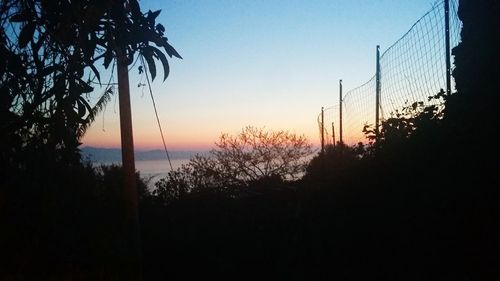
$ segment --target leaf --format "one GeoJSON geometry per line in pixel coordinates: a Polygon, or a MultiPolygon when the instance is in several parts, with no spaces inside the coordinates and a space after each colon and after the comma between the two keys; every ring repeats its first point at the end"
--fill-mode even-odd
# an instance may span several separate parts
{"type": "Polygon", "coordinates": [[[113,87],[109,87],[111,88],[106,89],[102,96],[99,99],[95,105],[91,108],[87,101],[82,97],[78,97],[80,98],[87,109],[89,113],[85,121],[79,128],[77,135],[78,140],[80,140],[85,134],[87,130],[95,119],[98,113],[102,111],[106,105],[111,99],[111,95],[113,94],[113,87]]]}
{"type": "Polygon", "coordinates": [[[414,102],[411,106],[414,111],[417,107],[418,105],[418,103],[417,102],[414,102]]]}
{"type": "Polygon", "coordinates": [[[140,7],[137,1],[138,0],[132,0],[129,2],[131,11],[133,15],[140,15],[140,7]]]}
{"type": "Polygon", "coordinates": [[[81,89],[81,92],[84,93],[89,93],[93,91],[94,89],[93,87],[89,85],[85,82],[83,80],[79,80],[79,83],[78,83],[81,89]]]}
{"type": "Polygon", "coordinates": [[[78,111],[78,116],[79,118],[83,118],[83,115],[84,117],[86,111],[85,108],[84,104],[82,103],[80,99],[77,101],[78,111]]]}
{"type": "Polygon", "coordinates": [[[169,74],[170,69],[169,68],[169,64],[167,59],[165,55],[159,49],[152,47],[150,47],[154,53],[157,58],[161,61],[163,67],[164,73],[164,77],[163,81],[165,81],[167,78],[169,74]]]}
{"type": "Polygon", "coordinates": [[[149,50],[145,48],[142,54],[148,64],[149,71],[153,80],[155,79],[156,75],[156,68],[154,60],[152,56],[152,54],[149,50]]]}
{"type": "Polygon", "coordinates": [[[29,22],[29,23],[25,25],[21,31],[19,36],[18,43],[20,48],[24,48],[33,37],[34,32],[36,27],[36,24],[33,22],[29,22]]]}
{"type": "Polygon", "coordinates": [[[162,36],[165,31],[165,27],[161,24],[157,24],[156,27],[156,29],[162,36]]]}
{"type": "Polygon", "coordinates": [[[84,105],[84,106],[89,113],[93,110],[89,103],[82,97],[80,96],[78,99],[78,103],[84,105]]]}
{"type": "Polygon", "coordinates": [[[12,22],[23,22],[29,20],[29,18],[26,14],[22,13],[20,13],[13,15],[10,19],[9,21],[12,22]]]}
{"type": "Polygon", "coordinates": [[[160,14],[161,10],[159,10],[152,12],[153,11],[149,11],[148,14],[148,20],[155,20],[158,15],[160,14]]]}
{"type": "Polygon", "coordinates": [[[180,59],[184,59],[178,53],[171,45],[166,42],[165,41],[163,45],[165,49],[165,50],[170,57],[174,56],[180,59]]]}
{"type": "Polygon", "coordinates": [[[108,50],[107,50],[104,57],[104,61],[103,66],[104,64],[105,69],[107,69],[113,58],[113,54],[112,51],[108,50]]]}
{"type": "Polygon", "coordinates": [[[95,49],[96,51],[97,39],[95,38],[95,34],[93,37],[92,35],[93,33],[91,33],[91,39],[86,38],[86,36],[81,40],[82,42],[81,46],[84,56],[86,60],[90,60],[94,57],[95,49]]]}

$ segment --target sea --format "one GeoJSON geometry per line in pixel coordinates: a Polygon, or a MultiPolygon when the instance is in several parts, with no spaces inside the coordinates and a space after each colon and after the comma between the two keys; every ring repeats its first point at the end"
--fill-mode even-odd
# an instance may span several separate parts
{"type": "Polygon", "coordinates": [[[171,159],[170,163],[172,164],[172,168],[167,160],[143,160],[135,161],[135,165],[136,169],[140,174],[142,178],[148,181],[148,187],[153,188],[155,183],[161,179],[166,177],[168,173],[171,169],[175,170],[179,168],[184,164],[186,164],[189,162],[189,158],[185,159],[171,159]]]}
{"type": "MultiPolygon", "coordinates": [[[[207,151],[170,151],[171,167],[169,161],[166,159],[164,150],[151,150],[149,151],[136,151],[135,156],[135,169],[139,172],[141,177],[148,182],[148,186],[151,190],[155,188],[155,183],[161,179],[166,177],[171,170],[175,170],[179,168],[184,164],[187,164],[192,157],[197,154],[205,154],[207,151]]],[[[121,165],[121,153],[120,149],[110,148],[83,147],[81,150],[82,156],[96,166],[103,165],[110,165],[114,164],[121,165]]]]}
{"type": "MultiPolygon", "coordinates": [[[[161,179],[166,177],[171,170],[168,160],[135,160],[135,168],[137,172],[139,172],[141,178],[146,181],[150,190],[153,190],[155,187],[155,183],[161,179]]],[[[188,163],[190,159],[171,159],[172,169],[175,170],[179,168],[184,164],[188,163]]],[[[96,166],[105,165],[122,165],[121,161],[115,161],[105,162],[100,161],[91,163],[96,166]]]]}

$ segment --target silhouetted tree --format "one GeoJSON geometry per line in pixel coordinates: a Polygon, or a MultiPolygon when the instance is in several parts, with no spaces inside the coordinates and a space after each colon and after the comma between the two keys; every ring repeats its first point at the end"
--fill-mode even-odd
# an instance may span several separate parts
{"type": "Polygon", "coordinates": [[[249,126],[242,130],[242,132],[236,136],[232,136],[228,134],[222,134],[219,139],[215,144],[217,148],[210,152],[210,157],[195,157],[191,163],[194,169],[212,169],[229,182],[240,183],[246,183],[260,179],[273,176],[277,176],[284,180],[295,180],[302,176],[308,161],[307,157],[312,154],[312,146],[304,136],[291,133],[287,131],[268,131],[263,128],[257,128],[249,126]]]}
{"type": "Polygon", "coordinates": [[[0,145],[2,161],[7,164],[17,160],[15,155],[29,147],[33,148],[28,155],[40,150],[42,146],[55,152],[64,150],[74,152],[83,133],[105,101],[109,91],[105,91],[103,98],[93,108],[89,103],[88,96],[94,89],[94,83],[101,84],[100,71],[96,66],[100,61],[106,70],[116,56],[125,54],[130,65],[137,54],[142,55],[148,64],[152,79],[156,76],[155,60],[160,60],[164,70],[164,79],[168,76],[169,70],[168,62],[163,51],[170,56],[181,57],[168,42],[163,25],[155,23],[160,11],[142,13],[137,0],[119,1],[97,1],[93,0],[75,1],[6,0],[0,4],[0,94],[0,117],[2,121],[0,127],[1,141],[0,145]]]}
{"type": "MultiPolygon", "coordinates": [[[[99,110],[105,105],[112,91],[108,86],[94,106],[90,104],[90,96],[98,85],[109,86],[102,79],[102,72],[112,67],[112,62],[117,56],[125,55],[130,65],[139,56],[143,56],[153,80],[156,76],[156,61],[161,63],[165,79],[169,72],[167,56],[181,58],[165,37],[165,28],[156,21],[160,11],[142,12],[137,0],[112,1],[86,0],[79,1],[8,0],[0,2],[0,220],[10,231],[0,234],[1,256],[0,279],[5,280],[3,272],[8,272],[13,279],[29,280],[70,279],[55,276],[61,272],[82,270],[87,266],[93,270],[107,266],[116,266],[114,273],[123,273],[128,269],[123,267],[130,244],[124,234],[128,231],[121,222],[119,202],[111,190],[121,188],[117,167],[98,173],[91,167],[82,163],[78,151],[79,141],[99,110]]],[[[88,277],[74,276],[75,279],[97,280],[96,276],[88,277]]]]}
{"type": "Polygon", "coordinates": [[[277,131],[268,131],[263,128],[258,128],[247,126],[240,134],[233,136],[223,133],[215,144],[217,148],[210,151],[208,155],[197,155],[191,159],[189,163],[178,169],[169,173],[168,177],[156,184],[157,188],[156,194],[166,198],[172,199],[194,190],[216,190],[220,191],[234,187],[242,187],[252,184],[273,183],[279,183],[290,180],[296,180],[303,176],[309,160],[308,158],[312,153],[312,147],[305,137],[281,130],[277,131]]]}
{"type": "Polygon", "coordinates": [[[168,204],[172,202],[180,199],[186,194],[192,191],[194,187],[201,186],[207,187],[211,183],[199,182],[192,182],[197,179],[201,180],[204,177],[198,177],[193,175],[193,170],[188,165],[183,165],[182,167],[168,173],[167,177],[161,179],[155,183],[155,188],[152,192],[153,195],[159,199],[162,204],[168,204]]]}

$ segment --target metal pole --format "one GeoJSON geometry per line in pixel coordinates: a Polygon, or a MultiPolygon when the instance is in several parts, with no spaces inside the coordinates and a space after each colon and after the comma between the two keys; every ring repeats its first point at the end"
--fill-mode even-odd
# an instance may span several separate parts
{"type": "Polygon", "coordinates": [[[128,230],[125,235],[131,244],[130,262],[137,264],[137,273],[134,268],[128,268],[134,273],[130,277],[134,280],[141,280],[141,253],[138,208],[138,194],[135,177],[134,147],[133,140],[132,121],[130,97],[129,85],[128,68],[127,58],[122,50],[117,50],[117,69],[118,79],[119,101],[120,125],[123,174],[124,178],[122,196],[124,204],[125,220],[124,222],[128,230]]]}
{"type": "Polygon", "coordinates": [[[332,136],[333,146],[335,149],[335,135],[334,122],[332,122],[332,136]]]}
{"type": "Polygon", "coordinates": [[[449,17],[449,0],[444,0],[445,14],[445,31],[446,63],[446,91],[447,95],[451,95],[451,64],[450,43],[450,38],[449,17]]]}
{"type": "Polygon", "coordinates": [[[375,122],[375,130],[376,140],[378,143],[379,133],[379,117],[380,99],[380,95],[381,87],[380,82],[381,84],[380,78],[381,80],[380,65],[380,53],[379,49],[380,47],[378,44],[376,47],[376,106],[375,115],[376,113],[375,122]]]}
{"type": "Polygon", "coordinates": [[[321,111],[321,152],[323,155],[324,151],[324,140],[325,142],[324,137],[324,109],[322,106],[321,111]]]}
{"type": "Polygon", "coordinates": [[[342,118],[342,101],[343,103],[342,96],[342,80],[339,80],[339,132],[339,142],[341,146],[343,143],[343,135],[342,118]]]}

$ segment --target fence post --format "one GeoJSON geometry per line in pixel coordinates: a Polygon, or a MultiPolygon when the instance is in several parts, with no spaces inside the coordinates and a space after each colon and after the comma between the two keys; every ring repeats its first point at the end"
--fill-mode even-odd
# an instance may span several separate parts
{"type": "Polygon", "coordinates": [[[342,147],[343,141],[343,135],[342,118],[342,108],[343,110],[342,104],[343,100],[342,99],[342,80],[339,80],[339,142],[342,147]]]}
{"type": "Polygon", "coordinates": [[[379,134],[379,117],[380,99],[380,95],[381,87],[380,82],[381,84],[380,61],[380,53],[379,49],[380,47],[378,44],[376,47],[376,105],[375,116],[376,114],[375,121],[375,133],[376,141],[378,144],[379,134]]]}
{"type": "Polygon", "coordinates": [[[321,154],[325,153],[324,152],[324,141],[325,143],[324,134],[324,109],[325,108],[321,107],[321,154]]]}
{"type": "Polygon", "coordinates": [[[335,135],[334,122],[332,122],[332,136],[333,148],[335,148],[335,135]]]}
{"type": "Polygon", "coordinates": [[[445,18],[445,37],[446,59],[446,91],[447,95],[451,95],[451,65],[450,44],[450,37],[449,16],[449,0],[444,0],[445,18]]]}

